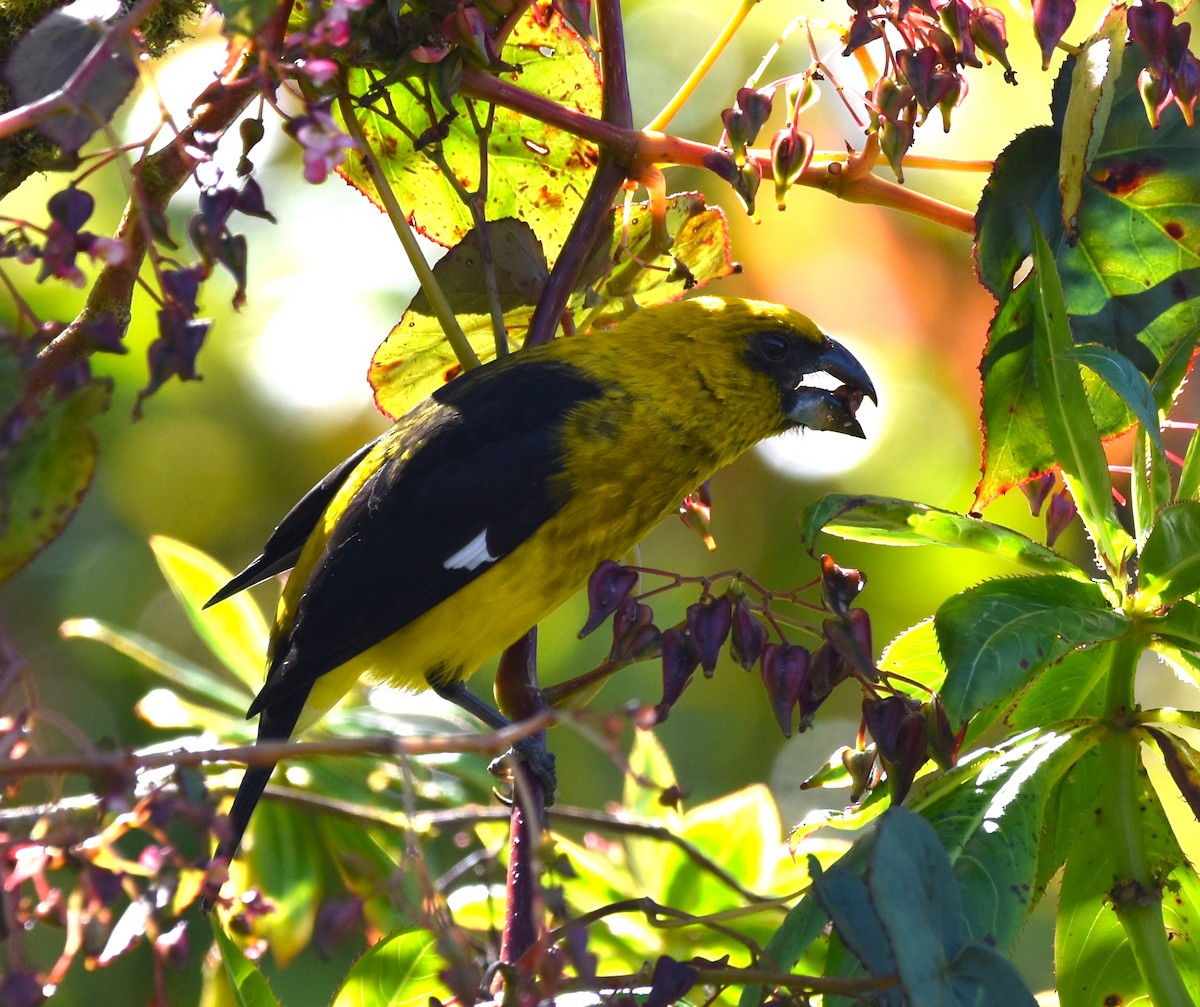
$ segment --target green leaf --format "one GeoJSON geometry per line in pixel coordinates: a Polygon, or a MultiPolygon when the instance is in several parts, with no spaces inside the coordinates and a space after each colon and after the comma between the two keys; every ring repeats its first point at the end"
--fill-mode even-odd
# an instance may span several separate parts
{"type": "MultiPolygon", "coordinates": [[[[425,82],[416,79],[379,87],[370,71],[353,67],[347,76],[350,94],[370,97],[370,108],[358,111],[363,133],[397,198],[421,233],[447,247],[459,242],[475,224],[469,209],[437,161],[426,155],[441,151],[454,181],[470,192],[479,186],[481,175],[481,140],[474,123],[488,120],[487,105],[455,95],[449,119],[425,82]],[[444,131],[444,140],[425,139],[444,131]]],[[[509,109],[496,106],[487,143],[488,186],[483,211],[484,219],[518,218],[531,226],[551,265],[557,257],[576,218],[600,154],[594,143],[509,109]]],[[[598,68],[576,32],[554,11],[547,11],[543,24],[532,10],[517,23],[499,57],[521,71],[501,76],[535,96],[597,119],[602,115],[598,68]]],[[[379,205],[379,196],[360,156],[351,155],[340,170],[348,181],[379,205]]]]}
{"type": "Polygon", "coordinates": [[[194,664],[141,634],[90,618],[66,620],[58,629],[63,637],[94,640],[135,661],[168,683],[173,691],[181,692],[205,707],[244,720],[245,711],[253,693],[232,687],[216,676],[210,669],[194,664]]]}
{"type": "Polygon", "coordinates": [[[225,933],[214,916],[210,916],[210,923],[234,1004],[238,1007],[282,1007],[272,992],[266,979],[253,963],[245,957],[239,948],[225,933]]]}
{"type": "Polygon", "coordinates": [[[937,835],[925,819],[901,807],[891,807],[880,819],[877,834],[870,850],[867,880],[872,903],[887,934],[907,1000],[928,1007],[949,1006],[951,1002],[946,982],[947,963],[963,946],[963,916],[957,883],[952,880],[951,863],[937,835]]]}
{"type": "Polygon", "coordinates": [[[436,950],[436,938],[425,930],[405,930],[388,935],[373,946],[354,964],[333,1000],[332,1007],[424,1007],[432,998],[444,1002],[449,998],[439,975],[442,968],[442,961],[436,950]]]}
{"type": "Polygon", "coordinates": [[[1200,590],[1200,502],[1186,501],[1160,511],[1143,549],[1139,564],[1139,607],[1148,611],[1174,602],[1200,590]]]}
{"type": "Polygon", "coordinates": [[[163,536],[152,536],[150,544],[161,572],[198,635],[223,665],[230,670],[252,695],[261,687],[265,673],[268,628],[260,609],[248,593],[243,592],[208,610],[202,608],[211,596],[232,578],[231,572],[207,554],[182,542],[163,536]]]}
{"type": "Polygon", "coordinates": [[[1070,95],[1063,118],[1063,141],[1058,174],[1063,203],[1062,221],[1064,230],[1071,231],[1083,192],[1085,174],[1097,154],[1109,117],[1124,56],[1127,27],[1126,8],[1119,6],[1109,9],[1098,31],[1080,47],[1072,73],[1070,95]]]}
{"type": "MultiPolygon", "coordinates": [[[[1101,344],[1128,358],[1147,377],[1154,376],[1157,405],[1166,408],[1185,374],[1200,326],[1200,132],[1188,129],[1178,114],[1168,111],[1158,132],[1149,127],[1135,82],[1143,64],[1135,48],[1125,54],[1110,113],[1086,175],[1077,218],[1078,236],[1065,233],[1056,172],[1063,146],[1060,128],[1067,103],[1069,66],[1055,88],[1053,113],[1056,125],[1026,131],[1000,156],[980,206],[976,253],[981,279],[1000,302],[981,369],[984,378],[985,472],[977,490],[977,505],[982,505],[1012,485],[1051,468],[1055,460],[1036,382],[1032,354],[1034,319],[1033,284],[1013,280],[1034,247],[1026,208],[1032,208],[1053,252],[1075,342],[1101,344]]],[[[1118,396],[1095,378],[1084,381],[1098,431],[1105,438],[1125,429],[1133,419],[1118,396]]]]}
{"type": "Polygon", "coordinates": [[[836,864],[826,872],[813,874],[812,894],[830,920],[842,941],[855,955],[871,975],[885,975],[896,971],[896,963],[882,923],[872,903],[872,897],[866,884],[859,875],[836,864]]]}
{"type": "Polygon", "coordinates": [[[884,497],[829,494],[806,509],[800,520],[802,538],[810,552],[814,551],[817,534],[823,531],[848,540],[898,546],[941,545],[968,549],[1007,560],[1038,572],[1058,573],[1090,582],[1088,575],[1074,564],[1047,547],[1009,528],[973,517],[919,503],[884,497]]]}
{"type": "Polygon", "coordinates": [[[1181,501],[1188,500],[1195,500],[1200,494],[1200,429],[1193,432],[1187,448],[1183,465],[1180,472],[1175,498],[1181,501]]]}
{"type": "MultiPolygon", "coordinates": [[[[751,892],[763,892],[769,889],[773,880],[782,829],[777,809],[768,789],[761,785],[754,785],[688,810],[675,832],[683,840],[697,849],[751,892]]],[[[660,845],[663,850],[660,863],[661,881],[650,884],[650,890],[661,890],[663,904],[689,907],[688,911],[697,915],[719,912],[743,904],[743,897],[728,884],[708,871],[698,870],[695,862],[677,847],[660,845]]]]}
{"type": "MultiPolygon", "coordinates": [[[[1055,937],[1055,971],[1058,982],[1059,1001],[1062,1007],[1084,1007],[1107,1002],[1129,1004],[1150,1001],[1127,935],[1108,895],[1122,874],[1114,853],[1114,824],[1087,813],[1086,806],[1064,823],[1071,843],[1066,850],[1055,937]]],[[[1159,801],[1140,766],[1141,783],[1137,806],[1126,810],[1139,818],[1133,826],[1144,838],[1156,878],[1166,878],[1187,864],[1174,839],[1172,828],[1159,801]]],[[[1171,941],[1172,954],[1185,956],[1180,965],[1196,958],[1192,941],[1171,941]]],[[[1194,971],[1189,981],[1195,996],[1197,976],[1194,971]]],[[[1085,761],[1095,762],[1099,752],[1091,752],[1085,761]]]]}
{"type": "Polygon", "coordinates": [[[309,814],[267,800],[259,803],[252,820],[245,858],[252,878],[258,881],[275,910],[255,921],[255,934],[267,938],[277,961],[286,965],[309,944],[321,895],[321,887],[316,867],[325,857],[309,814]]]}
{"type": "MultiPolygon", "coordinates": [[[[883,649],[878,666],[881,671],[895,672],[917,683],[932,692],[941,692],[945,678],[946,668],[941,656],[934,625],[934,619],[930,617],[902,632],[883,649]]],[[[920,688],[914,688],[901,681],[895,681],[893,685],[902,690],[925,699],[927,694],[920,688]]]]}
{"type": "Polygon", "coordinates": [[[1086,367],[1102,379],[1122,400],[1134,414],[1160,454],[1166,452],[1161,435],[1158,407],[1149,382],[1129,358],[1105,346],[1094,344],[1085,344],[1063,349],[1063,354],[1066,358],[1086,367]]]}
{"type": "Polygon", "coordinates": [[[948,672],[941,696],[952,724],[962,725],[976,710],[1015,694],[1044,669],[1076,648],[1089,646],[1121,636],[1130,624],[1127,617],[1108,606],[1100,587],[1055,575],[989,581],[945,601],[935,616],[935,627],[948,672]]]}
{"type": "Polygon", "coordinates": [[[224,34],[229,35],[237,34],[252,39],[278,9],[278,3],[273,0],[214,0],[213,6],[219,11],[225,20],[224,34]]]}
{"type": "MultiPolygon", "coordinates": [[[[678,786],[678,780],[668,754],[653,731],[638,730],[634,732],[629,758],[629,769],[625,776],[622,805],[631,815],[660,824],[674,832],[679,830],[683,816],[678,807],[660,800],[666,790],[678,786]]],[[[666,845],[658,840],[629,836],[624,843],[626,855],[632,875],[644,890],[660,891],[664,859],[667,855],[666,845]]]]}
{"type": "MultiPolygon", "coordinates": [[[[14,575],[62,533],[75,514],[91,482],[96,463],[97,445],[90,423],[108,407],[112,388],[108,381],[92,381],[77,388],[56,401],[38,404],[42,407],[31,411],[29,421],[14,425],[15,437],[0,445],[0,584],[14,575]]],[[[20,381],[12,375],[15,364],[8,357],[11,346],[0,339],[0,366],[6,378],[0,391],[15,393],[0,410],[0,423],[6,419],[10,401],[15,405],[21,401],[13,386],[20,381]]]]}
{"type": "Polygon", "coordinates": [[[1041,852],[1039,843],[1047,820],[1057,802],[1060,785],[1077,761],[1101,738],[1101,729],[1089,727],[1022,735],[997,748],[980,752],[973,758],[950,771],[913,799],[913,808],[931,823],[953,865],[968,938],[1009,953],[1042,892],[1038,885],[1041,852]]]}
{"type": "Polygon", "coordinates": [[[1054,454],[1105,567],[1118,570],[1131,546],[1115,514],[1107,458],[1094,423],[1078,367],[1070,361],[1071,335],[1062,288],[1053,255],[1035,219],[1031,218],[1035,266],[1033,278],[1034,340],[1034,373],[1054,454]]]}
{"type": "Polygon", "coordinates": [[[957,1007],[1036,1007],[1038,1001],[1032,994],[1014,965],[993,948],[980,944],[972,944],[964,947],[950,964],[947,976],[951,1002],[957,1007]]]}
{"type": "MultiPolygon", "coordinates": [[[[586,270],[569,301],[569,309],[582,319],[581,329],[593,324],[607,324],[615,319],[590,317],[597,288],[604,298],[617,299],[619,312],[630,311],[630,301],[645,308],[680,297],[690,285],[699,285],[732,272],[727,223],[721,209],[707,206],[699,193],[679,193],[668,198],[665,227],[674,239],[668,254],[648,247],[652,239],[652,219],[647,204],[633,204],[626,227],[622,210],[613,211],[611,241],[600,241],[591,269],[586,270]]],[[[369,375],[379,409],[397,418],[459,372],[459,364],[423,292],[419,292],[372,358],[369,375]]],[[[489,222],[487,232],[497,291],[510,346],[521,346],[548,273],[545,257],[530,226],[512,218],[489,222]]],[[[483,260],[478,233],[473,229],[434,266],[433,272],[480,361],[493,360],[496,353],[489,303],[479,279],[483,260]]]]}

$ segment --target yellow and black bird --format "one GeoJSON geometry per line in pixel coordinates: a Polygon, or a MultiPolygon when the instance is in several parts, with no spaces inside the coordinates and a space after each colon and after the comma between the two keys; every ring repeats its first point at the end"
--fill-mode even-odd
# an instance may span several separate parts
{"type": "MultiPolygon", "coordinates": [[[[329,710],[361,676],[414,691],[428,687],[480,714],[483,705],[464,688],[464,679],[565,601],[604,559],[619,559],[707,478],[767,436],[803,427],[864,436],[854,412],[864,396],[875,399],[873,384],[857,360],[803,315],[775,304],[705,297],[640,311],[612,329],[553,341],[472,370],[443,387],[325,476],[283,519],[255,560],[210,600],[211,605],[278,572],[293,568],[282,594],[270,641],[266,681],[247,714],[260,716],[258,740],[285,740],[329,710]],[[820,371],[843,383],[835,390],[804,383],[820,371]]],[[[231,832],[217,856],[233,857],[272,768],[249,768],[231,807],[231,832]]]]}

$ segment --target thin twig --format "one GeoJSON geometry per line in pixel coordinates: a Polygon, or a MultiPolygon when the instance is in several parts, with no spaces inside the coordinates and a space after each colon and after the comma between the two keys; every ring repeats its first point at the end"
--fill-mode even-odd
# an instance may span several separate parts
{"type": "Polygon", "coordinates": [[[472,753],[497,754],[511,748],[513,744],[557,721],[560,715],[554,710],[546,710],[538,715],[493,732],[399,738],[391,734],[314,742],[264,742],[216,749],[160,751],[141,753],[131,751],[93,752],[88,755],[31,757],[0,761],[0,779],[55,774],[77,774],[96,778],[168,767],[192,767],[217,764],[237,764],[249,767],[266,766],[285,760],[301,760],[333,755],[367,755],[412,756],[446,753],[472,753]]]}

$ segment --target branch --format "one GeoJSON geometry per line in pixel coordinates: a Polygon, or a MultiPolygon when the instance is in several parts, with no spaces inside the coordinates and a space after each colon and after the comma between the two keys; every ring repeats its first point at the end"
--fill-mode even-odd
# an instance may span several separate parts
{"type": "Polygon", "coordinates": [[[284,760],[301,760],[333,755],[365,755],[414,756],[445,753],[470,753],[497,754],[511,748],[516,742],[559,721],[556,711],[546,710],[536,716],[497,731],[462,735],[434,735],[417,738],[399,738],[392,734],[315,742],[264,742],[224,748],[144,752],[94,752],[86,755],[33,757],[0,761],[0,780],[38,775],[77,774],[96,778],[170,767],[194,767],[217,764],[238,764],[249,767],[269,766],[284,760]]]}
{"type": "Polygon", "coordinates": [[[134,187],[115,237],[125,245],[128,254],[121,263],[102,267],[79,315],[40,352],[26,379],[31,393],[45,392],[60,368],[92,351],[86,335],[89,321],[106,317],[114,319],[122,333],[129,327],[133,292],[148,248],[150,234],[149,217],[165,212],[168,203],[201,161],[191,150],[197,134],[222,135],[262,90],[257,86],[260,46],[268,46],[282,38],[292,5],[284,4],[264,34],[265,42],[246,47],[236,68],[227,67],[225,74],[204,92],[208,100],[170,145],[141,159],[134,167],[134,187]]]}

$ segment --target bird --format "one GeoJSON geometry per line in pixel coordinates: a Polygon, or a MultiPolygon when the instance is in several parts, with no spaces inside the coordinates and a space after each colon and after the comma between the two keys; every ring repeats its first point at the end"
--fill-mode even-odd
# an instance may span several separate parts
{"type": "MultiPolygon", "coordinates": [[[[768,436],[804,427],[865,437],[856,412],[864,396],[878,404],[873,384],[857,358],[798,311],[765,301],[705,296],[639,310],[613,327],[520,349],[451,380],[326,475],[285,515],[254,560],[208,600],[209,606],[288,568],[268,646],[266,678],[246,717],[259,716],[258,741],[287,740],[332,708],[360,677],[413,691],[430,688],[494,725],[504,722],[465,687],[464,679],[570,598],[605,559],[620,559],[710,476],[768,436]],[[832,389],[805,380],[822,373],[842,384],[832,389]]],[[[274,766],[247,768],[230,810],[228,833],[213,858],[233,859],[274,766]]]]}

